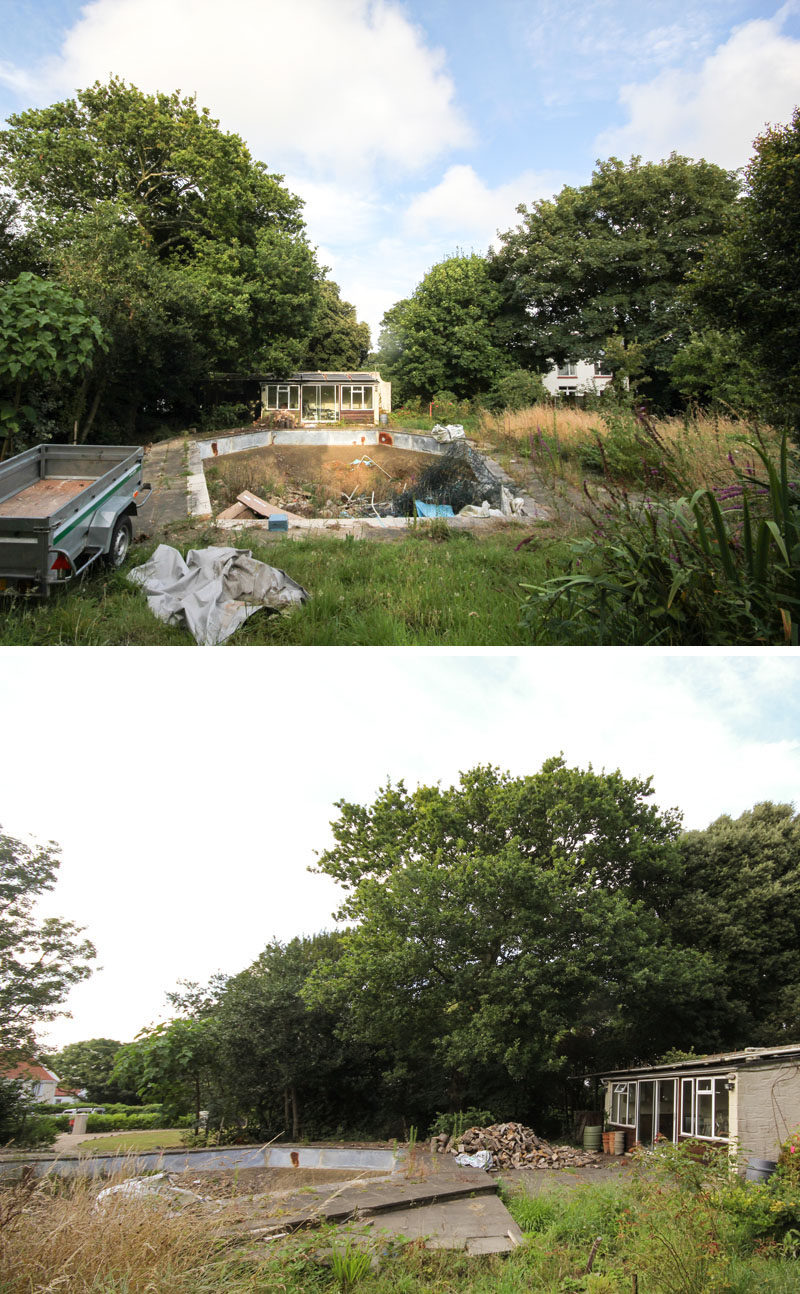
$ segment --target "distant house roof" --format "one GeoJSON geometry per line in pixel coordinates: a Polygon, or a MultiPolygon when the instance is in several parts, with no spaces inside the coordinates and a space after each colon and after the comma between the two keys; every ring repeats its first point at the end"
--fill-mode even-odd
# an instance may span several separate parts
{"type": "Polygon", "coordinates": [[[11,1068],[2,1071],[2,1077],[9,1079],[19,1079],[27,1081],[46,1082],[59,1081],[57,1076],[38,1062],[21,1061],[11,1068]]]}
{"type": "Polygon", "coordinates": [[[748,1047],[743,1049],[692,1057],[678,1061],[603,1072],[594,1076],[611,1079],[630,1076],[657,1077],[662,1074],[724,1066],[733,1069],[741,1068],[751,1064],[771,1061],[792,1063],[800,1061],[800,1043],[779,1046],[767,1047],[748,1047]]]}

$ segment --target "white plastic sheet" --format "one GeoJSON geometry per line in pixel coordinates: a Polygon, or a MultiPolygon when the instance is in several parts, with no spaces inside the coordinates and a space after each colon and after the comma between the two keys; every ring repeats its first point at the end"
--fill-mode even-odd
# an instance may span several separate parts
{"type": "Polygon", "coordinates": [[[176,549],[164,544],[158,546],[149,561],[131,571],[127,578],[144,589],[151,610],[163,623],[186,626],[200,645],[214,645],[224,642],[251,615],[263,607],[281,611],[306,602],[310,594],[281,570],[254,559],[250,551],[227,547],[212,547],[189,551],[185,561],[176,549]]]}
{"type": "Polygon", "coordinates": [[[486,1150],[481,1150],[473,1154],[462,1153],[455,1156],[455,1162],[460,1165],[486,1169],[487,1171],[492,1167],[493,1159],[490,1151],[486,1150]]]}

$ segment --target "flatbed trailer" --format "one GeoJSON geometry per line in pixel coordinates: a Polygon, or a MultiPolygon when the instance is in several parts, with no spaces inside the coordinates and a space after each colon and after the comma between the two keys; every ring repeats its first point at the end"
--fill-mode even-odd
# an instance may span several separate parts
{"type": "Polygon", "coordinates": [[[142,483],[143,449],[135,446],[100,446],[47,444],[34,447],[0,463],[0,591],[27,590],[46,597],[53,585],[79,577],[101,558],[115,568],[123,564],[132,539],[132,519],[151,492],[150,486],[142,483]]]}

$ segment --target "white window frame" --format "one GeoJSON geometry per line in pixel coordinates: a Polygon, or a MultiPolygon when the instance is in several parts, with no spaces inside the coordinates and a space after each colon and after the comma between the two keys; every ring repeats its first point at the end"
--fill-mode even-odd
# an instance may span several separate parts
{"type": "Polygon", "coordinates": [[[300,385],[293,383],[267,383],[266,388],[266,395],[264,407],[270,410],[276,410],[286,408],[295,411],[300,410],[300,385]]]}
{"type": "Polygon", "coordinates": [[[635,1082],[620,1081],[611,1085],[611,1098],[610,1121],[615,1124],[626,1127],[635,1127],[636,1118],[637,1086],[635,1082]]]}
{"type": "Polygon", "coordinates": [[[730,1142],[730,1093],[725,1076],[717,1074],[707,1074],[683,1078],[681,1082],[681,1104],[680,1134],[700,1140],[730,1142]],[[699,1106],[701,1097],[711,1097],[710,1108],[710,1122],[711,1132],[699,1132],[699,1106]],[[721,1094],[720,1087],[725,1089],[727,1100],[727,1120],[728,1130],[724,1133],[717,1132],[718,1120],[718,1098],[721,1094]],[[686,1099],[687,1087],[689,1088],[691,1105],[689,1121],[690,1131],[686,1129],[686,1099]]]}
{"type": "Polygon", "coordinates": [[[342,384],[341,389],[341,409],[351,411],[372,411],[374,407],[373,386],[369,384],[342,384]],[[361,404],[354,406],[352,402],[354,392],[360,392],[361,404]]]}

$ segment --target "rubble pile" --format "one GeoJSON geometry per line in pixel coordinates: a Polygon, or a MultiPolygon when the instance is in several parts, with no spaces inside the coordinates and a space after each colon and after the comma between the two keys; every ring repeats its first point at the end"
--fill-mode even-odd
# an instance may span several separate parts
{"type": "Polygon", "coordinates": [[[431,1139],[431,1150],[438,1153],[473,1154],[481,1150],[490,1150],[495,1168],[527,1168],[554,1169],[580,1167],[600,1167],[599,1153],[563,1145],[555,1146],[536,1136],[532,1129],[515,1122],[493,1124],[487,1128],[471,1127],[456,1137],[441,1134],[431,1139]]]}

